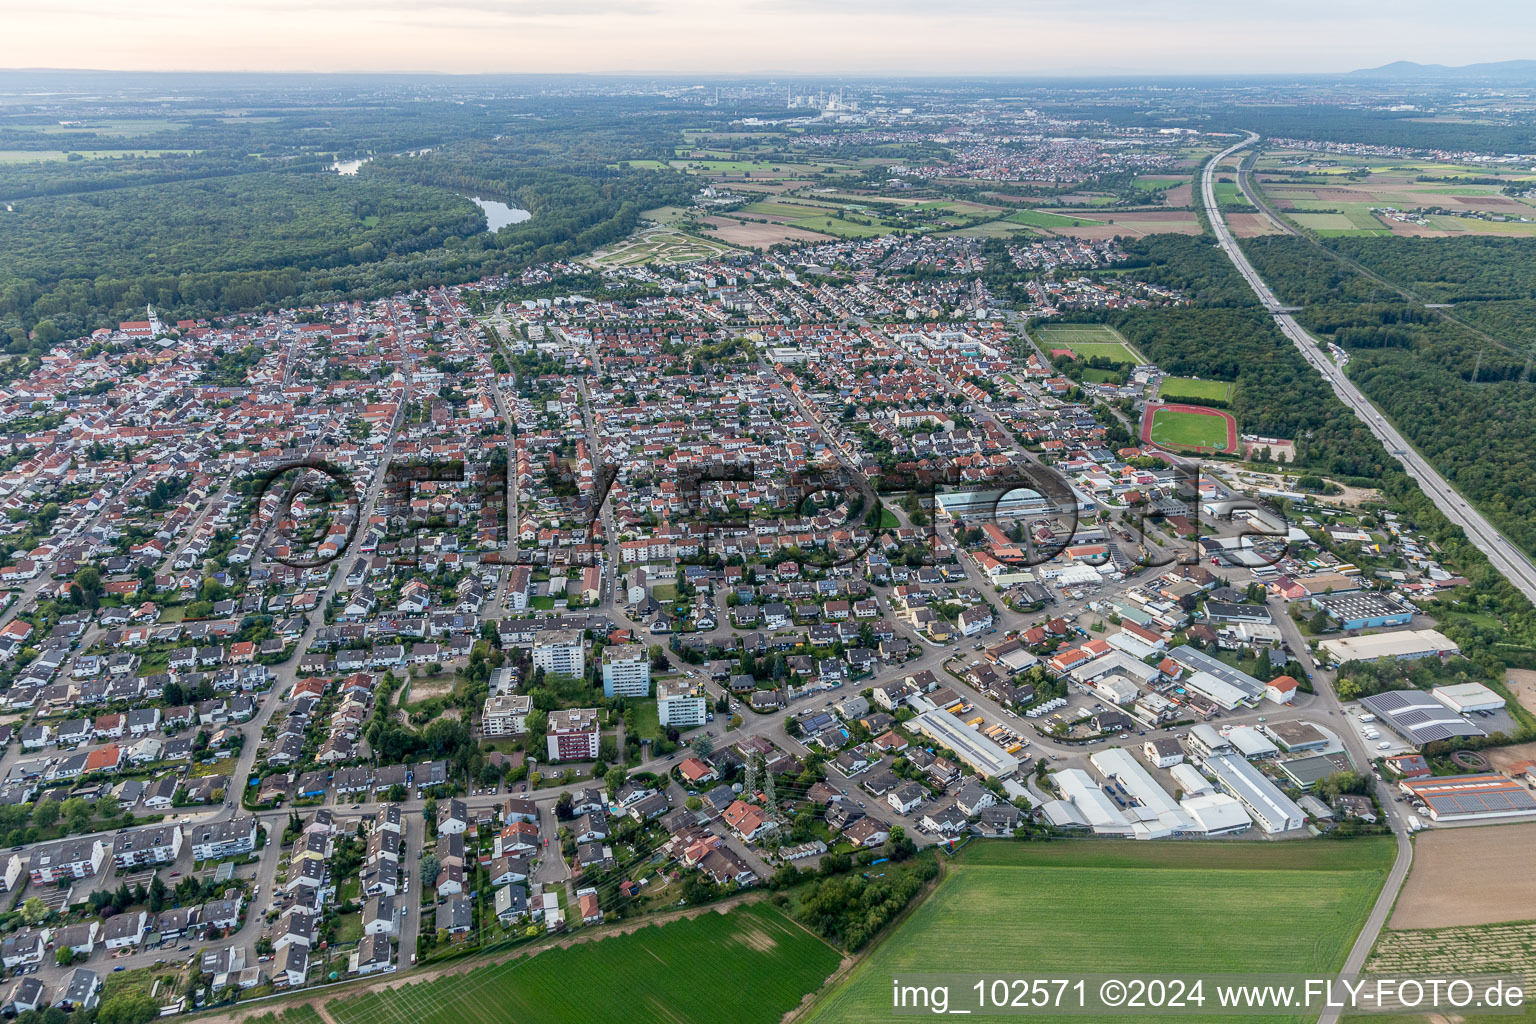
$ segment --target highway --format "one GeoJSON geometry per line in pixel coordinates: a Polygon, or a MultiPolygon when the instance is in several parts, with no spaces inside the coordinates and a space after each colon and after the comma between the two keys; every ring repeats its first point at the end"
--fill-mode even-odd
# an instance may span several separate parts
{"type": "Polygon", "coordinates": [[[1283,334],[1295,344],[1306,360],[1326,378],[1337,395],[1371,430],[1448,519],[1459,525],[1499,572],[1530,600],[1536,604],[1536,564],[1474,508],[1430,465],[1356,387],[1314,336],[1310,335],[1283,306],[1243,254],[1215,203],[1214,174],[1222,159],[1254,143],[1259,136],[1250,132],[1246,138],[1211,158],[1202,172],[1201,195],[1219,244],[1266,308],[1283,334]]]}
{"type": "MultiPolygon", "coordinates": [[[[1490,525],[1453,490],[1363,396],[1315,339],[1286,311],[1243,254],[1215,202],[1214,171],[1226,157],[1252,144],[1259,136],[1250,132],[1247,137],[1213,157],[1204,167],[1201,180],[1201,197],[1220,245],[1274,319],[1278,327],[1329,382],[1336,393],[1374,433],[1450,519],[1459,524],[1502,573],[1529,598],[1536,602],[1536,566],[1490,525]]],[[[1378,781],[1376,794],[1396,840],[1398,854],[1380,893],[1340,972],[1346,975],[1361,973],[1368,956],[1387,921],[1413,862],[1413,849],[1410,834],[1390,792],[1378,781]]],[[[1282,613],[1274,620],[1294,635],[1286,637],[1305,665],[1326,705],[1340,708],[1329,674],[1319,671],[1292,621],[1282,613]]],[[[1348,721],[1338,730],[1358,765],[1369,765],[1369,755],[1348,721]]],[[[1336,1024],[1341,1014],[1330,1008],[1319,1017],[1320,1024],[1336,1024]]]]}

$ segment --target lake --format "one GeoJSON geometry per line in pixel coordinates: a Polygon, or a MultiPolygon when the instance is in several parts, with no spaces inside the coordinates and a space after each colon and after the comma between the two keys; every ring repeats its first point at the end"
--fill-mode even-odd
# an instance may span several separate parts
{"type": "Polygon", "coordinates": [[[358,174],[361,166],[372,158],[364,158],[364,159],[344,161],[338,160],[333,162],[331,169],[344,176],[353,176],[358,174]]]}
{"type": "Polygon", "coordinates": [[[531,219],[531,212],[497,201],[465,196],[483,210],[487,220],[487,230],[494,232],[506,226],[523,222],[531,219]]]}

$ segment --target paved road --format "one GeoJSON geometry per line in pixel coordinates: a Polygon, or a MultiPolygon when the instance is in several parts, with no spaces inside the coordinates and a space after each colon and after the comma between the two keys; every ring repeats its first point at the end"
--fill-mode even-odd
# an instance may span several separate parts
{"type": "Polygon", "coordinates": [[[1201,179],[1201,194],[1220,245],[1263,304],[1271,313],[1279,329],[1296,345],[1308,362],[1326,378],[1340,399],[1363,421],[1447,517],[1463,529],[1469,538],[1513,585],[1536,604],[1536,563],[1492,525],[1439,474],[1357,389],[1342,369],[1284,307],[1261,278],[1237,244],[1215,202],[1214,173],[1222,159],[1252,144],[1258,136],[1250,132],[1247,138],[1227,148],[1206,164],[1201,179]]]}

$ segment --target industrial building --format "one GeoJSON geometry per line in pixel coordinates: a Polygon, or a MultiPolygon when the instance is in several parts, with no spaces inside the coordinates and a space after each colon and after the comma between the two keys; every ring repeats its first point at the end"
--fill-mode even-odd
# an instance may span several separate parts
{"type": "Polygon", "coordinates": [[[1090,754],[1090,762],[1104,777],[1118,783],[1128,798],[1129,805],[1121,812],[1131,825],[1131,837],[1138,839],[1157,839],[1197,831],[1195,820],[1156,781],[1137,759],[1128,751],[1118,746],[1090,754]]]}
{"type": "Polygon", "coordinates": [[[1459,714],[1467,714],[1502,710],[1506,705],[1505,699],[1488,687],[1478,682],[1434,687],[1430,694],[1449,709],[1459,714]]]}
{"type": "Polygon", "coordinates": [[[1252,826],[1252,820],[1245,811],[1241,802],[1230,796],[1223,794],[1209,792],[1187,798],[1179,805],[1194,821],[1198,830],[1208,836],[1226,835],[1245,831],[1252,826]]]}
{"type": "Polygon", "coordinates": [[[1431,818],[1437,821],[1460,821],[1501,818],[1536,813],[1536,797],[1517,781],[1496,773],[1403,780],[1398,784],[1404,792],[1425,805],[1431,818]]]}
{"type": "Polygon", "coordinates": [[[1186,741],[1195,757],[1204,758],[1232,752],[1233,748],[1230,742],[1212,726],[1206,723],[1200,723],[1191,728],[1186,741]]]}
{"type": "Polygon", "coordinates": [[[1382,657],[1400,660],[1412,660],[1425,657],[1447,655],[1459,653],[1459,645],[1436,630],[1403,630],[1397,632],[1323,640],[1318,646],[1336,665],[1351,661],[1372,661],[1382,657]]]}
{"type": "Polygon", "coordinates": [[[1216,777],[1221,788],[1238,800],[1261,829],[1270,834],[1301,828],[1304,822],[1304,814],[1299,806],[1287,796],[1246,759],[1231,753],[1208,758],[1204,764],[1216,777]]]}
{"type": "Polygon", "coordinates": [[[1280,749],[1268,738],[1251,726],[1236,726],[1229,730],[1227,736],[1228,740],[1236,751],[1248,760],[1257,760],[1277,757],[1280,749]]]}
{"type": "Polygon", "coordinates": [[[1051,779],[1061,797],[1043,804],[1042,812],[1051,825],[1061,828],[1091,828],[1096,834],[1130,836],[1133,830],[1130,822],[1111,798],[1105,794],[1088,773],[1078,769],[1065,769],[1051,774],[1051,779]]]}
{"type": "MultiPolygon", "coordinates": [[[[1242,698],[1230,706],[1240,705],[1255,706],[1266,693],[1266,684],[1245,672],[1232,667],[1196,648],[1185,645],[1171,650],[1168,656],[1189,671],[1197,675],[1203,672],[1242,694],[1242,698]]],[[[1211,694],[1205,694],[1218,703],[1223,703],[1211,694]]]]}
{"type": "Polygon", "coordinates": [[[951,750],[963,761],[984,778],[1003,778],[1011,775],[1018,769],[1019,761],[1000,746],[965,724],[945,710],[935,709],[918,715],[906,723],[906,727],[951,750]]]}
{"type": "Polygon", "coordinates": [[[1486,735],[1484,731],[1452,710],[1429,694],[1415,690],[1393,690],[1362,698],[1361,705],[1379,718],[1382,723],[1416,748],[1435,741],[1457,737],[1486,735]]]}
{"type": "Polygon", "coordinates": [[[1319,754],[1279,762],[1279,768],[1296,787],[1304,791],[1309,791],[1322,779],[1342,771],[1350,770],[1350,764],[1346,755],[1342,753],[1319,754]]]}
{"type": "Polygon", "coordinates": [[[1312,723],[1303,721],[1268,722],[1259,728],[1267,735],[1285,752],[1297,752],[1325,749],[1330,743],[1329,737],[1312,723]]]}
{"type": "Polygon", "coordinates": [[[1194,766],[1186,762],[1182,762],[1172,766],[1169,770],[1172,777],[1187,798],[1204,795],[1212,792],[1213,788],[1209,780],[1194,766]]]}
{"type": "Polygon", "coordinates": [[[1413,610],[1383,594],[1369,591],[1361,591],[1347,594],[1324,594],[1312,597],[1310,604],[1316,609],[1321,610],[1344,629],[1359,629],[1407,625],[1412,621],[1413,610]]]}

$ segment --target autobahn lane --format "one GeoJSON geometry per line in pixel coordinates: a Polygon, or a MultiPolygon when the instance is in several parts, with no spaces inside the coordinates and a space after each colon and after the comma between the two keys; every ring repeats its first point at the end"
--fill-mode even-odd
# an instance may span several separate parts
{"type": "Polygon", "coordinates": [[[1316,338],[1308,333],[1277,299],[1238,246],[1215,201],[1214,176],[1217,166],[1228,156],[1252,144],[1259,136],[1251,133],[1210,160],[1202,171],[1201,193],[1214,233],[1230,260],[1273,317],[1281,332],[1298,347],[1305,359],[1324,376],[1340,399],[1359,417],[1408,472],[1448,519],[1460,526],[1496,569],[1530,600],[1536,603],[1536,564],[1475,509],[1427,462],[1352,382],[1341,367],[1332,360],[1316,338]]]}

